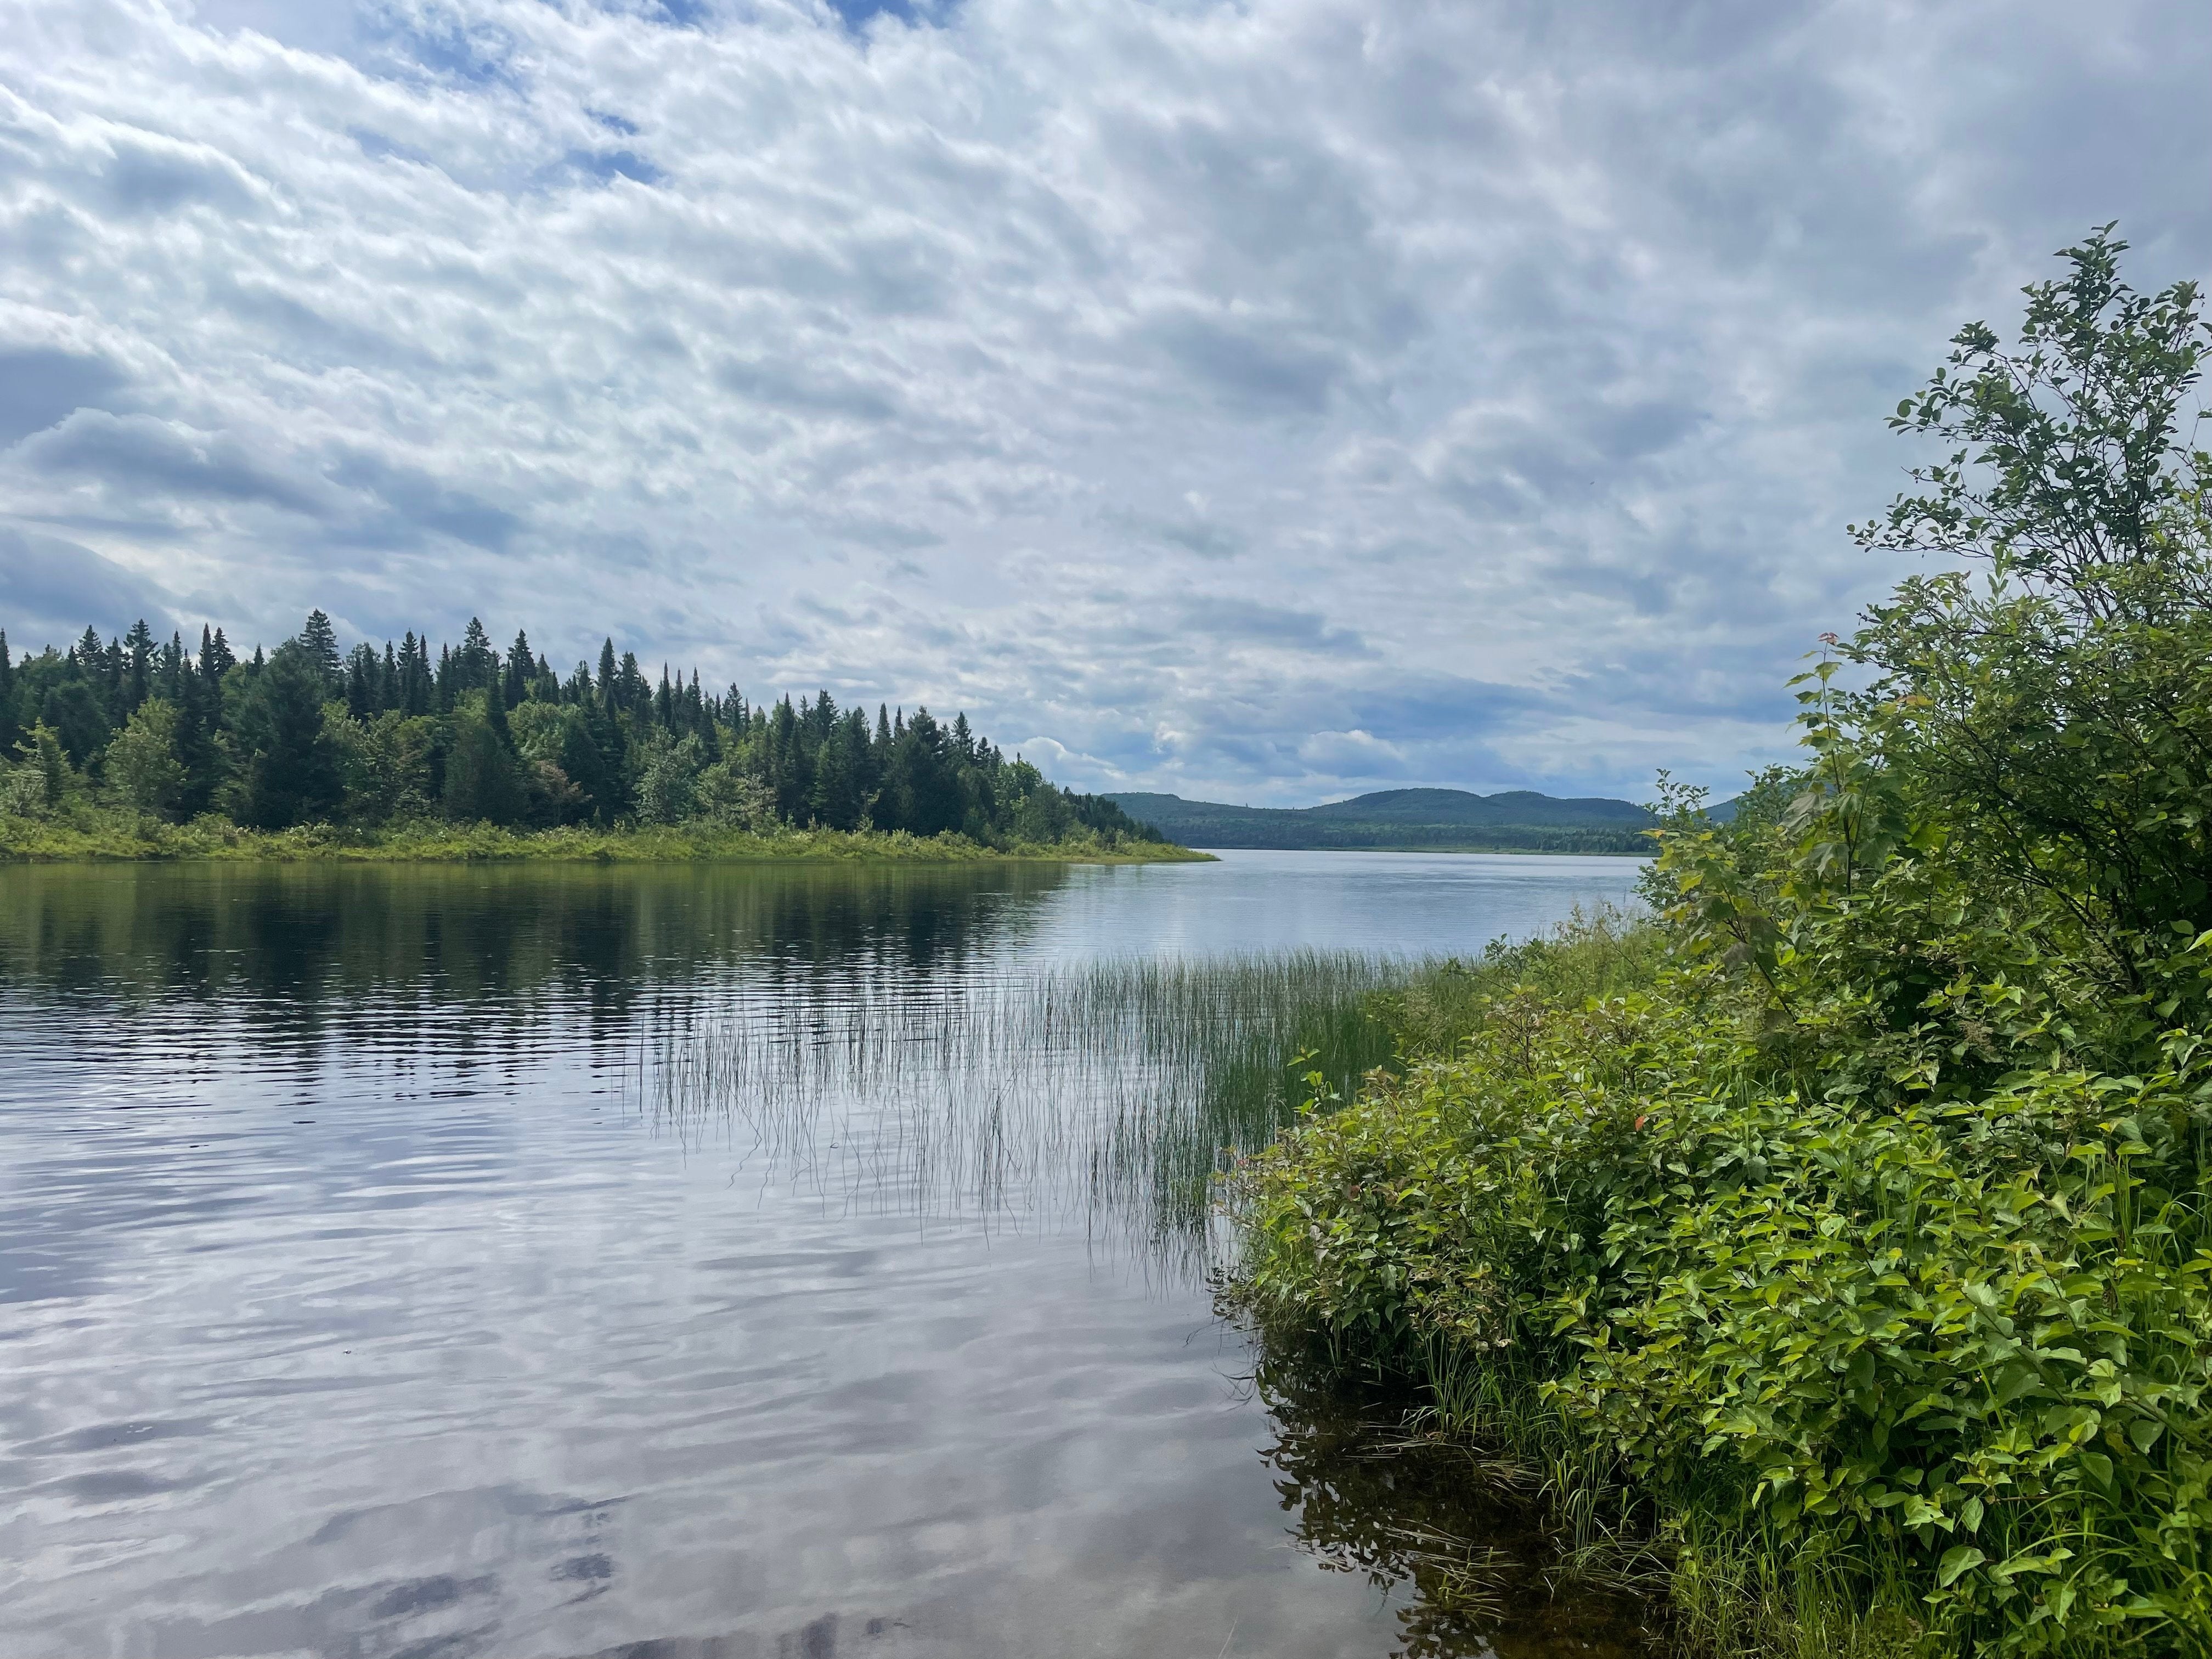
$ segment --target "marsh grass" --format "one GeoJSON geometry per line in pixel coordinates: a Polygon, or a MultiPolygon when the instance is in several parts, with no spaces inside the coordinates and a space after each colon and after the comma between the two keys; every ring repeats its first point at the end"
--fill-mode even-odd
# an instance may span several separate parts
{"type": "Polygon", "coordinates": [[[790,986],[733,1005],[712,1025],[667,1036],[647,1058],[643,1085],[649,1110],[675,1133],[720,1136],[743,1146],[760,1181],[807,1187],[858,1207],[1017,1227],[1080,1223],[1094,1234],[1140,1245],[1150,1257],[1200,1273],[1228,1237],[1213,1222],[1216,1175],[1273,1139],[1306,1101],[1311,1070],[1348,1098],[1365,1073],[1391,1060],[1393,1039],[1370,1005],[1429,966],[1374,955],[1307,951],[1179,961],[1114,959],[921,982],[896,977],[841,980],[810,997],[790,986]]]}

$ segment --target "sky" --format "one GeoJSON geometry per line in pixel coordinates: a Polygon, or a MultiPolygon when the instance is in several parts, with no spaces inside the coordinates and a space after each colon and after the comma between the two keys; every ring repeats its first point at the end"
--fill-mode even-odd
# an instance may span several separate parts
{"type": "Polygon", "coordinates": [[[1929,455],[1883,425],[1969,319],[2008,329],[2056,250],[2117,219],[2138,288],[2212,273],[2212,11],[2197,0],[1893,1],[1243,0],[0,0],[0,623],[17,651],[134,620],[275,644],[319,606],[347,640],[520,629],[564,672],[602,641],[745,690],[955,711],[1072,786],[1291,806],[1410,784],[1649,797],[1659,768],[1720,792],[1790,748],[1789,675],[1910,567],[1848,538],[1929,455]]]}

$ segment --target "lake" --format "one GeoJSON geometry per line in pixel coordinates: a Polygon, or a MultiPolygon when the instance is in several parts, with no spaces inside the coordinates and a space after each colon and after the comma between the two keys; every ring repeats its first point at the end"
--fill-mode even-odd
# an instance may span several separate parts
{"type": "Polygon", "coordinates": [[[739,1657],[1552,1654],[1620,1651],[1634,1636],[1620,1607],[1537,1594],[1519,1521],[1433,1452],[1384,1457],[1360,1405],[1256,1376],[1246,1337],[1215,1314],[1208,1279],[1224,1246],[1205,1181],[1224,1140],[1256,1145],[1283,1111],[1316,994],[1346,1006],[1405,958],[1469,953],[1632,890],[1632,860],[1231,852],[1216,864],[1150,866],[19,866],[0,869],[0,1321],[7,1362],[0,1650],[10,1655],[739,1657]],[[1488,1576],[1455,1605],[1437,1588],[1488,1576]]]}

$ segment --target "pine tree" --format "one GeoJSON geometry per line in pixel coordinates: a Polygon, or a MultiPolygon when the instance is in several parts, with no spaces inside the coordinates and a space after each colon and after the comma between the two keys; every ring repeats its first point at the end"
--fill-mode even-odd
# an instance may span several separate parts
{"type": "Polygon", "coordinates": [[[61,677],[48,684],[36,712],[37,720],[52,731],[71,765],[82,768],[106,744],[111,729],[106,688],[106,653],[90,628],[63,659],[61,677]]]}
{"type": "Polygon", "coordinates": [[[365,641],[359,643],[347,657],[343,673],[344,690],[349,714],[355,720],[366,722],[384,708],[381,688],[383,665],[373,646],[365,641]]]}
{"type": "Polygon", "coordinates": [[[177,756],[184,771],[184,781],[177,802],[178,817],[185,822],[211,810],[224,777],[224,753],[216,737],[220,724],[221,695],[219,685],[196,672],[179,677],[175,743],[177,756]]]}
{"type": "Polygon", "coordinates": [[[17,673],[4,630],[0,629],[0,757],[11,756],[21,737],[21,728],[17,707],[17,673]]]}
{"type": "MultiPolygon", "coordinates": [[[[600,711],[586,698],[564,712],[558,763],[563,774],[584,795],[588,813],[603,823],[611,822],[617,810],[612,804],[611,773],[596,730],[600,711]]],[[[579,677],[588,677],[580,664],[579,677]]]]}
{"type": "Polygon", "coordinates": [[[135,622],[125,637],[126,660],[119,690],[121,696],[119,713],[124,718],[136,712],[150,694],[155,643],[149,626],[143,617],[135,622]]]}
{"type": "Polygon", "coordinates": [[[453,745],[447,758],[442,794],[447,815],[457,822],[511,824],[520,821],[526,804],[521,767],[507,725],[501,687],[496,676],[483,690],[481,713],[473,696],[456,712],[453,745]]]}
{"type": "Polygon", "coordinates": [[[501,657],[479,619],[472,617],[465,629],[463,642],[453,654],[453,687],[455,696],[463,692],[483,690],[489,686],[501,670],[501,657]]]}
{"type": "Polygon", "coordinates": [[[326,615],[318,608],[311,611],[299,636],[309,661],[319,674],[327,696],[337,695],[343,687],[343,665],[333,624],[326,615]]]}
{"type": "Polygon", "coordinates": [[[404,635],[398,659],[400,689],[395,702],[410,718],[428,714],[433,698],[433,684],[426,642],[409,630],[404,635]]]}
{"type": "Polygon", "coordinates": [[[321,664],[304,640],[287,642],[268,659],[239,711],[237,727],[247,757],[243,820],[257,828],[277,829],[326,820],[335,816],[343,797],[338,755],[324,731],[322,704],[329,685],[321,664]]]}
{"type": "Polygon", "coordinates": [[[222,628],[217,626],[211,635],[204,624],[199,669],[203,678],[210,684],[219,686],[224,676],[236,663],[235,656],[228,643],[222,628]]]}
{"type": "Polygon", "coordinates": [[[519,630],[506,660],[502,689],[507,706],[517,707],[529,696],[536,675],[536,659],[524,631],[519,630]]]}

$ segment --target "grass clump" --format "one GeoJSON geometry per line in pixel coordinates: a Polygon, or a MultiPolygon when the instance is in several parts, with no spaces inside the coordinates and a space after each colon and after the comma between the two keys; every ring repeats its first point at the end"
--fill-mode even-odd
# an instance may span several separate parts
{"type": "Polygon", "coordinates": [[[1203,1275],[1209,1260],[1215,1179],[1232,1159],[1267,1145],[1296,1115],[1305,1085],[1281,1064],[1288,1052],[1342,1091],[1390,1056],[1390,1034],[1365,1013],[1367,1000],[1406,978],[1407,963],[1359,953],[1301,951],[1179,960],[1118,958],[1060,964],[1033,972],[982,970],[947,982],[886,976],[839,988],[836,996],[783,995],[740,1006],[726,1021],[668,1038],[649,1067],[654,1115],[688,1133],[714,1124],[743,1128],[761,1152],[763,1178],[823,1178],[838,1191],[915,1215],[1066,1218],[1132,1242],[1157,1262],[1203,1275]]]}
{"type": "Polygon", "coordinates": [[[1407,1060],[1337,1114],[1315,1112],[1241,1173],[1241,1297],[1276,1339],[1419,1381],[1438,1424],[1499,1447],[1549,1493],[1570,1571],[1666,1592],[1685,1643],[1717,1653],[2183,1656],[2212,1652],[2212,457],[2182,445],[2175,412],[2207,346],[2191,285],[2138,297],[2117,278],[2118,245],[2102,232],[2069,253],[2070,276],[2033,289],[2020,351],[1977,324],[1899,423],[1954,446],[1861,540],[1982,561],[1985,580],[1955,571],[1908,580],[1800,682],[1804,764],[1762,775],[1724,825],[1669,790],[1648,933],[1594,925],[1397,994],[1407,1060]]]}

